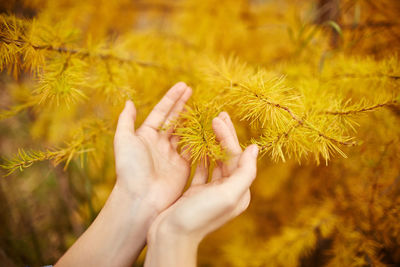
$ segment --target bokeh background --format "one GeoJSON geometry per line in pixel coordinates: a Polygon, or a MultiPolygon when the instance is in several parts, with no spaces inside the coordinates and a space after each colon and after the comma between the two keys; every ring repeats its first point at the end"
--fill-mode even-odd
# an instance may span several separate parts
{"type": "MultiPolygon", "coordinates": [[[[188,121],[198,119],[201,135],[183,140],[198,149],[198,155],[217,155],[216,148],[209,134],[211,117],[226,109],[232,116],[242,144],[258,142],[263,150],[257,178],[252,187],[252,203],[246,212],[203,240],[199,252],[199,266],[400,266],[400,126],[399,90],[400,82],[400,2],[396,0],[155,0],[1,0],[0,5],[1,20],[0,55],[0,152],[1,159],[0,200],[0,266],[36,266],[54,263],[92,222],[107,198],[115,181],[112,139],[116,120],[126,98],[133,99],[138,110],[138,124],[142,121],[168,88],[181,79],[194,88],[194,96],[189,105],[195,107],[187,117],[188,121]],[[252,75],[265,81],[270,75],[284,79],[284,89],[270,81],[267,89],[255,86],[254,90],[272,101],[294,103],[292,107],[301,120],[310,120],[309,126],[293,125],[286,129],[290,116],[282,108],[257,106],[240,91],[228,91],[252,75]],[[265,126],[259,118],[276,119],[276,124],[265,126]]],[[[182,122],[181,133],[185,133],[185,127],[196,129],[194,124],[182,122]]],[[[143,266],[143,253],[135,266],[143,266]]]]}

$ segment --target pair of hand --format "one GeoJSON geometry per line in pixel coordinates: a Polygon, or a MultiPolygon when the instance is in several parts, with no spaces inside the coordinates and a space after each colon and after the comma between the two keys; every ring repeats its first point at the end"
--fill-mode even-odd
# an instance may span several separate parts
{"type": "Polygon", "coordinates": [[[249,188],[256,174],[257,146],[253,145],[242,152],[233,125],[227,113],[223,112],[213,120],[213,128],[218,140],[229,155],[228,162],[218,162],[208,183],[208,167],[203,163],[198,165],[189,189],[181,195],[189,177],[191,163],[189,154],[180,154],[177,150],[179,138],[173,134],[173,129],[160,131],[179,115],[193,91],[183,83],[178,83],[170,89],[149,115],[140,128],[135,129],[136,110],[132,102],[128,101],[119,118],[114,141],[116,163],[117,181],[103,208],[90,226],[57,262],[55,266],[131,266],[143,248],[147,239],[148,247],[145,266],[196,266],[197,246],[203,237],[246,209],[250,200],[249,188]]]}
{"type": "MultiPolygon", "coordinates": [[[[166,238],[172,238],[176,240],[184,240],[197,245],[204,236],[218,228],[231,219],[243,212],[248,206],[250,199],[250,193],[249,188],[256,175],[256,166],[258,150],[257,145],[251,145],[243,152],[239,144],[234,127],[227,113],[223,112],[213,119],[212,126],[218,140],[228,154],[229,158],[226,162],[218,162],[212,173],[211,181],[207,183],[208,179],[208,167],[204,162],[198,164],[190,187],[182,196],[182,193],[190,174],[190,157],[187,153],[179,154],[177,149],[179,138],[173,134],[173,129],[161,130],[177,117],[184,108],[186,101],[190,98],[192,91],[185,83],[181,82],[172,87],[155,107],[143,123],[140,128],[135,129],[136,110],[132,102],[128,100],[119,118],[114,142],[117,178],[116,186],[134,198],[140,199],[159,214],[153,222],[148,233],[149,254],[156,254],[157,249],[154,244],[166,238]]],[[[146,266],[158,265],[157,260],[146,257],[146,266]]]]}

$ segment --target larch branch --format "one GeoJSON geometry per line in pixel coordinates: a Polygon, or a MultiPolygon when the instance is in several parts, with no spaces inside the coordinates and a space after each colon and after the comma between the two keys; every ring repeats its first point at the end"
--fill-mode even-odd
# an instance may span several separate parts
{"type": "Polygon", "coordinates": [[[382,103],[367,107],[358,109],[343,111],[327,111],[323,112],[324,114],[333,115],[352,115],[360,113],[365,112],[371,111],[379,108],[391,106],[397,103],[396,101],[387,101],[389,102],[382,103]]]}
{"type": "Polygon", "coordinates": [[[243,88],[245,89],[249,92],[254,94],[257,98],[261,100],[267,104],[277,108],[285,111],[290,115],[293,120],[297,121],[300,125],[309,129],[316,132],[319,136],[334,143],[335,143],[346,146],[352,146],[356,145],[356,142],[344,141],[338,140],[332,137],[328,136],[308,123],[307,121],[303,120],[297,116],[295,114],[289,107],[281,105],[282,104],[272,102],[264,98],[260,98],[257,94],[253,92],[246,86],[242,84],[238,84],[243,88]]]}
{"type": "Polygon", "coordinates": [[[92,54],[85,50],[81,49],[77,49],[62,47],[56,47],[49,45],[37,45],[27,42],[23,40],[17,40],[9,39],[3,36],[0,36],[0,42],[8,44],[13,44],[19,47],[21,47],[26,44],[30,45],[33,49],[38,50],[44,50],[56,52],[61,53],[66,53],[78,55],[82,57],[93,57],[91,56],[97,57],[103,60],[114,60],[120,63],[135,64],[144,67],[152,67],[161,68],[162,66],[152,62],[143,61],[130,58],[123,58],[119,57],[109,54],[104,53],[92,54]]]}

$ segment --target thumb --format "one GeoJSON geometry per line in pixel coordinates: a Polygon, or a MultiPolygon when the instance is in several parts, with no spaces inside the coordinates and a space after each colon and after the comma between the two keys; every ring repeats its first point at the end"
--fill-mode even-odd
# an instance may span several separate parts
{"type": "Polygon", "coordinates": [[[128,100],[127,102],[126,100],[125,106],[119,117],[117,125],[116,134],[125,132],[129,132],[133,133],[134,131],[134,124],[136,117],[136,110],[134,105],[132,101],[128,100]]]}
{"type": "Polygon", "coordinates": [[[227,180],[227,184],[232,188],[229,189],[236,193],[240,196],[248,189],[256,177],[257,169],[258,146],[255,144],[251,144],[253,145],[248,146],[245,150],[241,155],[239,159],[238,166],[227,180]]]}

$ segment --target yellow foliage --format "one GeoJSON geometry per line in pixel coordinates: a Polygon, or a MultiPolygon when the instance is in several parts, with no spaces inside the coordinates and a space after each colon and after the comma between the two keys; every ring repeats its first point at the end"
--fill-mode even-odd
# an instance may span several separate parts
{"type": "Polygon", "coordinates": [[[318,240],[329,237],[334,230],[337,218],[332,213],[332,203],[327,202],[319,207],[303,208],[299,216],[295,219],[296,223],[294,226],[288,226],[282,229],[280,235],[270,238],[268,242],[262,247],[265,252],[261,257],[264,263],[273,266],[299,266],[299,259],[303,256],[309,254],[311,250],[315,247],[318,240]]]}
{"type": "Polygon", "coordinates": [[[193,88],[193,95],[185,111],[170,126],[180,138],[180,149],[190,151],[194,163],[207,156],[213,161],[227,157],[216,140],[211,127],[212,118],[222,111],[228,111],[233,119],[242,147],[254,142],[260,146],[262,157],[259,162],[258,175],[252,189],[252,201],[248,212],[209,237],[201,246],[199,260],[201,266],[382,266],[400,264],[400,184],[399,180],[400,136],[399,118],[400,50],[399,2],[395,0],[369,1],[333,0],[256,0],[149,1],[47,0],[23,1],[11,0],[0,4],[0,87],[0,127],[1,167],[7,177],[0,186],[0,210],[4,211],[2,228],[9,241],[0,241],[2,254],[14,256],[16,265],[48,264],[57,259],[94,218],[107,197],[115,179],[112,140],[117,118],[125,100],[132,98],[138,111],[136,126],[140,124],[164,93],[177,81],[183,80],[193,88]],[[42,161],[51,161],[54,165],[34,164],[42,161]],[[16,221],[28,226],[27,230],[16,221]]]}

